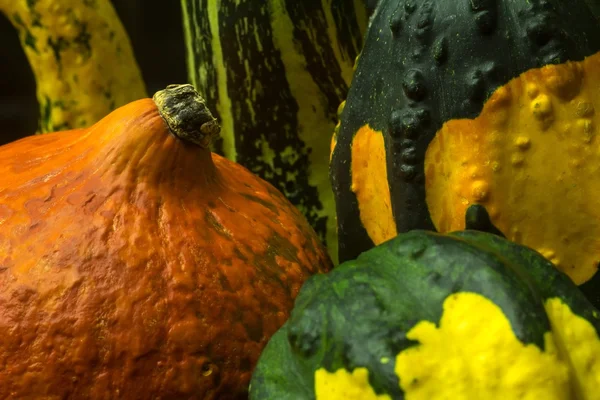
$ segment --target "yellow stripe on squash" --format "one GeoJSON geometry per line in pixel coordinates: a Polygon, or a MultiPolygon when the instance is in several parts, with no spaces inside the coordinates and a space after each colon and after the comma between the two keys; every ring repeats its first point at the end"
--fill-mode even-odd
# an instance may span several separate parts
{"type": "Polygon", "coordinates": [[[469,205],[477,203],[485,206],[494,224],[511,240],[536,249],[579,284],[587,281],[596,273],[600,255],[600,140],[598,133],[600,123],[600,52],[581,61],[529,70],[494,92],[477,118],[447,121],[430,144],[425,156],[426,199],[432,220],[440,233],[463,229],[465,212],[469,205]]]}
{"type": "Polygon", "coordinates": [[[372,241],[377,245],[397,235],[397,229],[392,210],[387,171],[386,153],[383,132],[375,131],[367,125],[360,128],[353,138],[351,150],[351,174],[352,184],[351,189],[355,194],[358,202],[361,221],[372,241]]]}

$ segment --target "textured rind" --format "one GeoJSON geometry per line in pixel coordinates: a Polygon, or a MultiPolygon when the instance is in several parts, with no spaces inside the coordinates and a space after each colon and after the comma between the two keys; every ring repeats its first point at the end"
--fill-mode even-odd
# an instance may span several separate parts
{"type": "Polygon", "coordinates": [[[429,143],[445,121],[457,118],[473,118],[479,113],[487,97],[497,88],[525,71],[551,63],[563,63],[569,60],[578,61],[600,50],[600,27],[597,17],[584,1],[535,0],[527,1],[495,0],[474,1],[380,0],[369,24],[364,45],[342,114],[331,163],[331,177],[336,203],[339,232],[339,261],[350,260],[374,245],[360,219],[356,197],[351,188],[351,146],[354,135],[367,124],[377,131],[383,131],[388,157],[388,175],[394,215],[399,233],[414,229],[434,229],[425,201],[423,157],[429,143]]]}
{"type": "Polygon", "coordinates": [[[320,367],[332,372],[343,368],[350,371],[358,367],[366,367],[369,372],[369,383],[377,394],[388,394],[394,399],[405,399],[394,371],[396,354],[417,344],[405,335],[421,320],[438,322],[442,314],[442,304],[449,294],[460,292],[478,293],[499,306],[508,319],[516,337],[521,341],[544,349],[544,332],[551,330],[542,302],[549,298],[559,298],[578,315],[586,319],[600,334],[600,314],[582,295],[568,277],[557,270],[537,252],[488,233],[467,231],[446,235],[417,230],[401,235],[337,267],[330,273],[309,278],[300,291],[290,318],[272,338],[263,352],[252,378],[250,392],[250,399],[314,399],[314,374],[320,367]]]}
{"type": "Polygon", "coordinates": [[[182,0],[190,81],[206,96],[209,103],[216,105],[216,115],[222,124],[222,141],[215,142],[214,151],[245,166],[283,192],[303,213],[329,249],[333,259],[337,259],[337,240],[334,202],[328,175],[328,149],[337,118],[336,108],[347,94],[355,58],[360,50],[368,16],[363,0],[302,1],[294,0],[244,1],[223,0],[219,3],[205,0],[182,0]]]}
{"type": "Polygon", "coordinates": [[[172,135],[151,99],[141,99],[118,109],[90,128],[29,137],[0,147],[0,333],[0,399],[68,398],[73,399],[245,399],[251,371],[269,337],[283,324],[303,281],[310,275],[330,270],[330,260],[307,221],[276,189],[241,166],[172,135]]]}
{"type": "MultiPolygon", "coordinates": [[[[597,150],[600,101],[600,51],[582,60],[531,69],[494,91],[477,117],[448,121],[436,134],[428,146],[425,157],[426,201],[431,218],[439,233],[464,229],[465,210],[474,203],[486,208],[494,225],[509,239],[537,250],[579,285],[590,280],[597,272],[600,259],[600,197],[597,177],[600,170],[600,155],[597,150]]],[[[596,306],[600,292],[596,291],[596,306]]]]}
{"type": "Polygon", "coordinates": [[[0,12],[6,15],[17,30],[25,53],[35,76],[40,113],[39,132],[43,133],[91,126],[116,108],[135,100],[147,97],[146,91],[142,76],[134,56],[128,36],[109,0],[0,0],[0,12]]]}

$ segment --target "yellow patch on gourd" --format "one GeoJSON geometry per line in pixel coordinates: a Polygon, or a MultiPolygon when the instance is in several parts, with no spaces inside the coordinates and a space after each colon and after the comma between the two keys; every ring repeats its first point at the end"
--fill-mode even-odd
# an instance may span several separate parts
{"type": "Polygon", "coordinates": [[[465,399],[499,399],[562,400],[570,398],[570,391],[568,367],[561,361],[557,353],[550,332],[545,336],[546,353],[533,344],[523,344],[514,335],[510,323],[499,307],[481,295],[473,293],[457,293],[446,298],[443,307],[444,312],[438,327],[432,322],[422,320],[408,332],[407,337],[421,343],[400,353],[396,360],[395,370],[400,379],[400,385],[408,400],[452,398],[456,400],[465,399]]]}
{"type": "Polygon", "coordinates": [[[355,135],[352,142],[351,157],[351,176],[352,180],[351,189],[356,195],[359,208],[360,219],[372,241],[377,245],[397,235],[396,224],[393,215],[387,173],[386,154],[384,144],[384,138],[382,132],[376,131],[367,126],[363,126],[355,135]]]}
{"type": "Polygon", "coordinates": [[[496,90],[484,106],[480,116],[474,119],[451,120],[444,124],[428,147],[425,159],[426,199],[432,220],[440,233],[464,229],[465,210],[472,204],[481,204],[486,207],[494,224],[511,240],[536,249],[578,284],[588,281],[596,272],[600,257],[600,144],[598,136],[600,121],[600,57],[599,53],[580,61],[530,70],[496,90]]]}
{"type": "Polygon", "coordinates": [[[557,298],[546,300],[546,310],[549,317],[557,346],[561,354],[571,367],[571,378],[579,399],[594,400],[600,400],[600,337],[590,322],[574,314],[569,307],[557,298]]]}
{"type": "Polygon", "coordinates": [[[378,396],[368,382],[368,370],[365,368],[356,368],[353,372],[349,372],[344,369],[340,369],[332,373],[322,368],[315,372],[315,390],[316,400],[391,400],[391,396],[384,394],[378,396]]]}
{"type": "MultiPolygon", "coordinates": [[[[399,353],[396,358],[395,369],[406,400],[427,400],[442,399],[465,400],[476,399],[497,400],[566,400],[571,399],[600,400],[600,339],[592,324],[576,314],[558,298],[550,299],[546,302],[546,310],[552,325],[552,331],[545,334],[545,352],[532,344],[524,344],[517,339],[507,318],[499,307],[482,295],[466,292],[449,295],[443,303],[443,314],[438,327],[431,321],[420,321],[408,332],[407,337],[420,343],[399,353]]],[[[315,372],[315,392],[317,400],[360,399],[391,399],[387,394],[377,395],[368,382],[368,370],[362,366],[351,372],[341,369],[333,373],[321,368],[315,372]]],[[[380,361],[385,364],[389,361],[384,358],[380,361]]]]}

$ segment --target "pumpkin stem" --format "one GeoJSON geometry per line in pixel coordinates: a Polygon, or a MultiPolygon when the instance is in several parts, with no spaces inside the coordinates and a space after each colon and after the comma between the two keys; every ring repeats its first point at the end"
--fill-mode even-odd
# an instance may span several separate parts
{"type": "Polygon", "coordinates": [[[191,84],[177,84],[175,85],[168,85],[165,89],[157,91],[153,96],[153,100],[157,106],[160,115],[164,119],[172,133],[179,138],[187,142],[193,143],[207,149],[210,145],[212,137],[218,135],[220,131],[220,127],[216,120],[208,108],[204,99],[194,88],[191,84]]]}

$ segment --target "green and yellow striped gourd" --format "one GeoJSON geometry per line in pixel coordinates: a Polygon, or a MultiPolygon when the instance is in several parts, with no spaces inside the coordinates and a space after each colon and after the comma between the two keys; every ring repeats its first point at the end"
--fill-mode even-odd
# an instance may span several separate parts
{"type": "Polygon", "coordinates": [[[320,236],[327,244],[333,258],[337,258],[337,238],[333,195],[328,176],[330,142],[337,120],[337,108],[346,95],[353,72],[354,62],[362,46],[362,39],[367,23],[367,8],[364,0],[330,0],[314,1],[270,0],[259,2],[252,0],[182,0],[183,17],[190,79],[196,88],[206,95],[208,103],[216,104],[216,111],[222,124],[222,140],[216,143],[214,150],[245,166],[280,189],[303,213],[320,236]]]}
{"type": "Polygon", "coordinates": [[[112,5],[110,0],[0,0],[0,12],[7,16],[18,32],[23,49],[35,76],[40,113],[39,133],[42,133],[90,126],[115,109],[134,100],[147,97],[146,89],[127,34],[112,5]]]}

